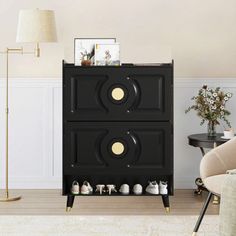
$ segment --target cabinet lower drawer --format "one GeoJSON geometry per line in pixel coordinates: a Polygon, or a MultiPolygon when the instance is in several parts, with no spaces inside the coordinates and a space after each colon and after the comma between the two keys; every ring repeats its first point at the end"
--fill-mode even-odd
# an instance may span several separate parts
{"type": "Polygon", "coordinates": [[[64,174],[74,175],[83,174],[81,175],[104,174],[153,174],[164,175],[173,173],[173,144],[172,125],[168,122],[65,122],[64,126],[63,145],[63,150],[64,174]]]}

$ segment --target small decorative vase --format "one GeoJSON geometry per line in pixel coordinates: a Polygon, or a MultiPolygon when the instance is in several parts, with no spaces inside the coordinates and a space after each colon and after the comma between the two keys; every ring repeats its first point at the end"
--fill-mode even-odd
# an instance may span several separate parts
{"type": "Polygon", "coordinates": [[[91,60],[82,60],[81,63],[82,66],[91,66],[91,60]]]}
{"type": "Polygon", "coordinates": [[[211,119],[208,123],[207,129],[208,133],[208,136],[211,137],[215,137],[216,135],[216,122],[215,121],[211,121],[211,119]]]}

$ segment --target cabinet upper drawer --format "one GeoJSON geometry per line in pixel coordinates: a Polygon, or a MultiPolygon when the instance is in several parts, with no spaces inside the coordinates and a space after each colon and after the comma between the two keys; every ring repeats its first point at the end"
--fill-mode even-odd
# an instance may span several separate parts
{"type": "Polygon", "coordinates": [[[65,120],[76,120],[78,121],[99,120],[172,120],[173,88],[173,66],[159,67],[160,66],[143,67],[122,67],[64,67],[63,74],[63,112],[65,120]]]}

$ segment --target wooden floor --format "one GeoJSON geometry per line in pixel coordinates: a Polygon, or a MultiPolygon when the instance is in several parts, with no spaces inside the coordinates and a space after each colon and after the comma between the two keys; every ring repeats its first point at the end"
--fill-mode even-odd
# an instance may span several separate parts
{"type": "MultiPolygon", "coordinates": [[[[22,199],[20,201],[12,202],[5,202],[7,203],[0,202],[0,215],[66,215],[64,214],[73,215],[161,215],[166,214],[162,202],[161,197],[157,197],[153,196],[149,197],[141,196],[129,197],[125,196],[111,197],[97,197],[85,196],[75,198],[74,206],[71,212],[67,213],[65,210],[66,202],[66,197],[61,195],[61,190],[14,190],[9,192],[12,194],[18,194],[22,195],[22,199]]],[[[171,209],[171,215],[198,215],[206,197],[206,193],[201,196],[196,196],[193,194],[193,190],[176,190],[174,196],[170,197],[171,209]]],[[[210,204],[208,209],[207,214],[218,214],[219,210],[219,206],[210,204]]],[[[2,192],[0,192],[0,196],[2,196],[2,192]]]]}

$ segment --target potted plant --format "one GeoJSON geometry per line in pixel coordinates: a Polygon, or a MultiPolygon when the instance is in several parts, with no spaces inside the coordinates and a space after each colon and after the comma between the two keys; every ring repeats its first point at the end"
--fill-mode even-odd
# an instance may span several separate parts
{"type": "Polygon", "coordinates": [[[87,52],[87,50],[83,51],[85,52],[81,52],[81,65],[84,66],[90,66],[92,63],[92,54],[87,52]]]}
{"type": "Polygon", "coordinates": [[[226,104],[231,97],[232,97],[232,93],[223,91],[218,87],[214,89],[212,88],[208,88],[208,86],[204,85],[199,91],[197,96],[192,97],[194,104],[186,109],[184,113],[187,113],[192,110],[196,111],[198,116],[202,119],[200,125],[202,125],[206,122],[208,122],[208,136],[216,136],[216,125],[220,125],[219,121],[222,120],[227,124],[229,128],[231,128],[231,124],[227,118],[230,114],[230,113],[226,108],[226,104]]]}

